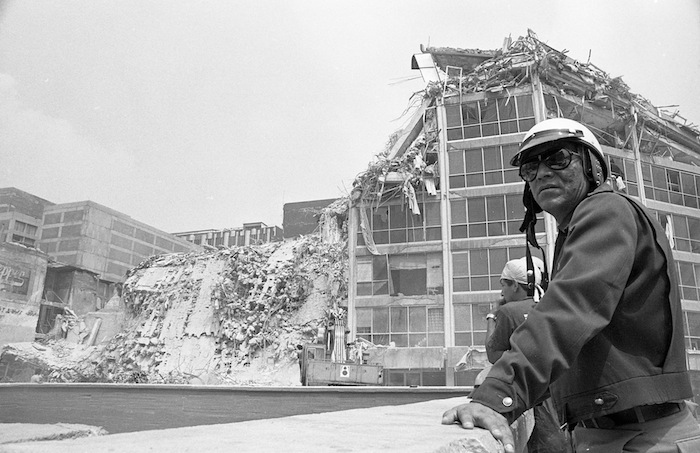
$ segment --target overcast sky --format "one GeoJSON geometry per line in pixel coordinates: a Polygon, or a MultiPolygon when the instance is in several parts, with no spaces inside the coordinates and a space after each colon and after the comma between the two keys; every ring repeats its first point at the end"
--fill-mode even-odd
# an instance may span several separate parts
{"type": "Polygon", "coordinates": [[[418,72],[410,69],[411,56],[425,46],[498,49],[509,34],[515,39],[533,29],[542,41],[580,61],[590,61],[613,77],[620,76],[636,92],[658,106],[679,105],[680,114],[695,124],[700,124],[700,4],[697,0],[461,0],[250,1],[108,0],[0,0],[0,187],[13,186],[56,203],[92,200],[167,232],[240,226],[247,221],[281,226],[284,203],[346,196],[354,179],[383,148],[390,134],[403,126],[411,95],[425,87],[418,72]]]}

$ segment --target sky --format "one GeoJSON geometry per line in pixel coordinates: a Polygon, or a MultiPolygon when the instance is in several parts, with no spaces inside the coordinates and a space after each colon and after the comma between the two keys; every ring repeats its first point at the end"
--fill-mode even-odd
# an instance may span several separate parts
{"type": "Polygon", "coordinates": [[[0,0],[0,187],[15,187],[55,203],[92,200],[166,232],[239,227],[250,221],[282,226],[284,203],[343,197],[351,191],[353,181],[383,149],[391,134],[405,126],[414,95],[426,87],[417,70],[411,70],[411,58],[423,46],[492,49],[501,48],[505,37],[519,38],[532,29],[540,40],[580,61],[590,61],[613,77],[621,76],[633,92],[660,106],[668,106],[693,124],[700,124],[700,4],[697,0],[364,0],[344,1],[322,0],[191,1],[171,0],[0,0]]]}

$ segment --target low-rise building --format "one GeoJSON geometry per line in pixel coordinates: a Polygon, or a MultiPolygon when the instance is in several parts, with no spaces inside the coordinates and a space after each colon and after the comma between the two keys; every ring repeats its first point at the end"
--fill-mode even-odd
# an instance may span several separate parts
{"type": "Polygon", "coordinates": [[[282,228],[275,226],[268,226],[262,222],[253,222],[249,223],[244,223],[242,227],[236,228],[195,230],[173,233],[174,236],[197,245],[217,247],[223,247],[246,246],[272,242],[282,241],[284,237],[282,228]]]}
{"type": "Polygon", "coordinates": [[[91,201],[56,204],[15,188],[0,188],[0,345],[17,341],[31,341],[35,334],[46,335],[53,329],[56,316],[65,314],[67,308],[71,316],[81,316],[103,308],[128,271],[154,255],[201,250],[201,247],[135,220],[127,215],[91,201]]]}
{"type": "Polygon", "coordinates": [[[196,245],[133,219],[127,215],[91,201],[78,202],[53,205],[45,208],[38,247],[60,263],[75,266],[98,274],[101,280],[116,283],[123,279],[127,271],[153,255],[200,250],[196,245]]]}
{"type": "Polygon", "coordinates": [[[28,193],[13,187],[0,188],[0,242],[9,242],[20,243],[35,248],[39,238],[39,232],[43,218],[44,207],[52,206],[54,203],[28,193]]]}
{"type": "Polygon", "coordinates": [[[0,241],[0,347],[5,344],[15,342],[33,341],[39,313],[49,257],[44,253],[34,248],[15,243],[0,241]]]}

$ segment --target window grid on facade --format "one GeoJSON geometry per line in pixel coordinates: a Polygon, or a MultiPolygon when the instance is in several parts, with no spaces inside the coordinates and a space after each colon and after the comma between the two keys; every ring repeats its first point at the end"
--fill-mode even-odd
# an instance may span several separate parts
{"type": "Polygon", "coordinates": [[[359,259],[357,263],[357,297],[367,296],[386,295],[390,294],[389,284],[388,259],[386,255],[375,255],[368,259],[359,259]]]}
{"type": "Polygon", "coordinates": [[[681,299],[700,301],[700,263],[694,263],[677,260],[676,262],[678,270],[679,280],[679,285],[681,292],[681,299]]]}
{"type": "Polygon", "coordinates": [[[23,222],[15,220],[14,225],[14,231],[21,233],[28,236],[36,236],[38,228],[37,226],[33,225],[23,222]]]}
{"type": "Polygon", "coordinates": [[[505,145],[463,150],[452,150],[448,151],[450,189],[454,189],[519,182],[521,181],[516,167],[511,167],[509,163],[511,158],[518,152],[518,144],[505,145]]]}
{"type": "Polygon", "coordinates": [[[485,345],[487,324],[485,317],[491,309],[491,304],[485,303],[479,303],[475,304],[454,304],[455,333],[455,346],[481,346],[485,345]]]}
{"type": "MultiPolygon", "coordinates": [[[[519,229],[524,216],[524,211],[521,194],[510,194],[508,195],[500,195],[460,198],[451,200],[451,235],[452,239],[483,237],[490,237],[521,234],[519,229]]],[[[538,220],[534,230],[538,233],[545,231],[542,214],[538,214],[538,220]]]]}
{"type": "MultiPolygon", "coordinates": [[[[521,258],[525,256],[525,246],[520,247],[471,249],[452,253],[453,285],[453,292],[466,292],[500,290],[500,276],[504,266],[508,260],[521,258]]],[[[537,255],[539,251],[533,250],[533,254],[537,255]]]]}
{"type": "Polygon", "coordinates": [[[672,237],[673,241],[671,243],[673,249],[680,251],[695,253],[700,253],[700,218],[690,217],[682,215],[656,211],[652,210],[661,224],[668,233],[669,229],[669,222],[672,228],[670,229],[673,233],[672,237]]]}
{"type": "Polygon", "coordinates": [[[644,184],[645,194],[647,198],[662,202],[698,209],[700,206],[700,175],[695,175],[691,173],[663,167],[643,162],[641,166],[644,184]]]}
{"type": "Polygon", "coordinates": [[[688,311],[684,312],[686,347],[688,350],[700,351],[700,312],[688,311]]]}
{"type": "Polygon", "coordinates": [[[21,235],[13,234],[12,237],[12,242],[17,243],[18,243],[32,247],[34,247],[35,246],[36,240],[32,238],[26,237],[21,235]]]}
{"type": "Polygon", "coordinates": [[[392,342],[398,347],[427,347],[444,346],[444,315],[443,308],[424,306],[411,306],[407,307],[382,307],[356,308],[357,330],[357,337],[365,339],[377,345],[388,345],[392,342]]]}
{"type": "Polygon", "coordinates": [[[476,101],[470,101],[460,104],[446,105],[447,131],[447,140],[451,141],[523,132],[529,130],[535,123],[533,104],[531,94],[518,96],[512,96],[497,98],[488,98],[476,101]]]}
{"type": "MultiPolygon", "coordinates": [[[[367,218],[370,224],[368,226],[375,244],[395,244],[439,240],[441,239],[440,210],[439,202],[419,202],[421,215],[414,215],[406,204],[394,204],[381,206],[377,208],[366,208],[367,218]]],[[[364,238],[360,231],[357,236],[358,246],[365,245],[364,238]]]]}
{"type": "Polygon", "coordinates": [[[358,257],[356,264],[357,274],[356,295],[359,297],[385,295],[398,296],[425,296],[444,294],[444,286],[442,272],[442,253],[437,253],[419,253],[395,255],[377,255],[358,257]]]}
{"type": "Polygon", "coordinates": [[[606,159],[610,173],[621,177],[626,187],[623,191],[629,195],[637,197],[639,196],[639,191],[635,167],[634,160],[621,158],[614,156],[606,156],[606,159]]]}

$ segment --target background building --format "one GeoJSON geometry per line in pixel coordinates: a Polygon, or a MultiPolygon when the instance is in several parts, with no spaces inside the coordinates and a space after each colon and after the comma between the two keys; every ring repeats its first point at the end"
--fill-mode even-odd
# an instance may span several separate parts
{"type": "MultiPolygon", "coordinates": [[[[631,92],[620,78],[613,79],[592,64],[578,62],[545,44],[531,32],[497,51],[428,48],[413,56],[412,65],[422,73],[428,87],[416,101],[415,116],[382,157],[361,176],[351,195],[349,313],[351,335],[379,344],[397,346],[383,353],[390,385],[471,385],[478,367],[478,359],[464,371],[455,372],[454,364],[469,351],[472,360],[483,351],[486,327],[485,317],[498,297],[500,272],[507,260],[524,256],[524,235],[518,231],[523,217],[522,194],[524,184],[509,163],[526,131],[536,123],[552,117],[567,117],[586,124],[600,141],[613,173],[611,184],[648,205],[666,227],[677,262],[683,299],[689,367],[700,371],[700,132],[678,114],[659,110],[642,97],[631,92]]],[[[537,238],[550,263],[557,229],[554,219],[545,213],[538,222],[537,238]]]]}
{"type": "Polygon", "coordinates": [[[35,247],[39,238],[39,230],[42,224],[44,208],[55,204],[13,187],[0,188],[0,242],[13,242],[35,247]]]}
{"type": "Polygon", "coordinates": [[[37,320],[40,309],[41,299],[47,268],[48,256],[39,250],[19,244],[4,241],[0,241],[0,347],[6,343],[17,342],[33,341],[37,320]]]}
{"type": "Polygon", "coordinates": [[[197,245],[219,247],[246,246],[265,243],[283,241],[283,230],[277,226],[268,226],[262,222],[253,222],[251,223],[244,223],[243,227],[217,230],[211,229],[190,231],[173,233],[173,236],[197,245]]]}
{"type": "Polygon", "coordinates": [[[115,283],[122,280],[128,270],[135,267],[144,260],[154,255],[200,250],[196,245],[137,221],[124,214],[91,201],[84,201],[48,206],[44,211],[39,248],[60,263],[79,267],[98,274],[101,280],[115,283]]]}
{"type": "Polygon", "coordinates": [[[56,204],[15,188],[0,188],[0,333],[0,345],[16,341],[32,341],[34,333],[47,334],[53,329],[55,316],[66,314],[66,308],[77,317],[103,308],[128,271],[153,255],[200,250],[198,246],[135,220],[127,215],[90,201],[56,204]]]}

